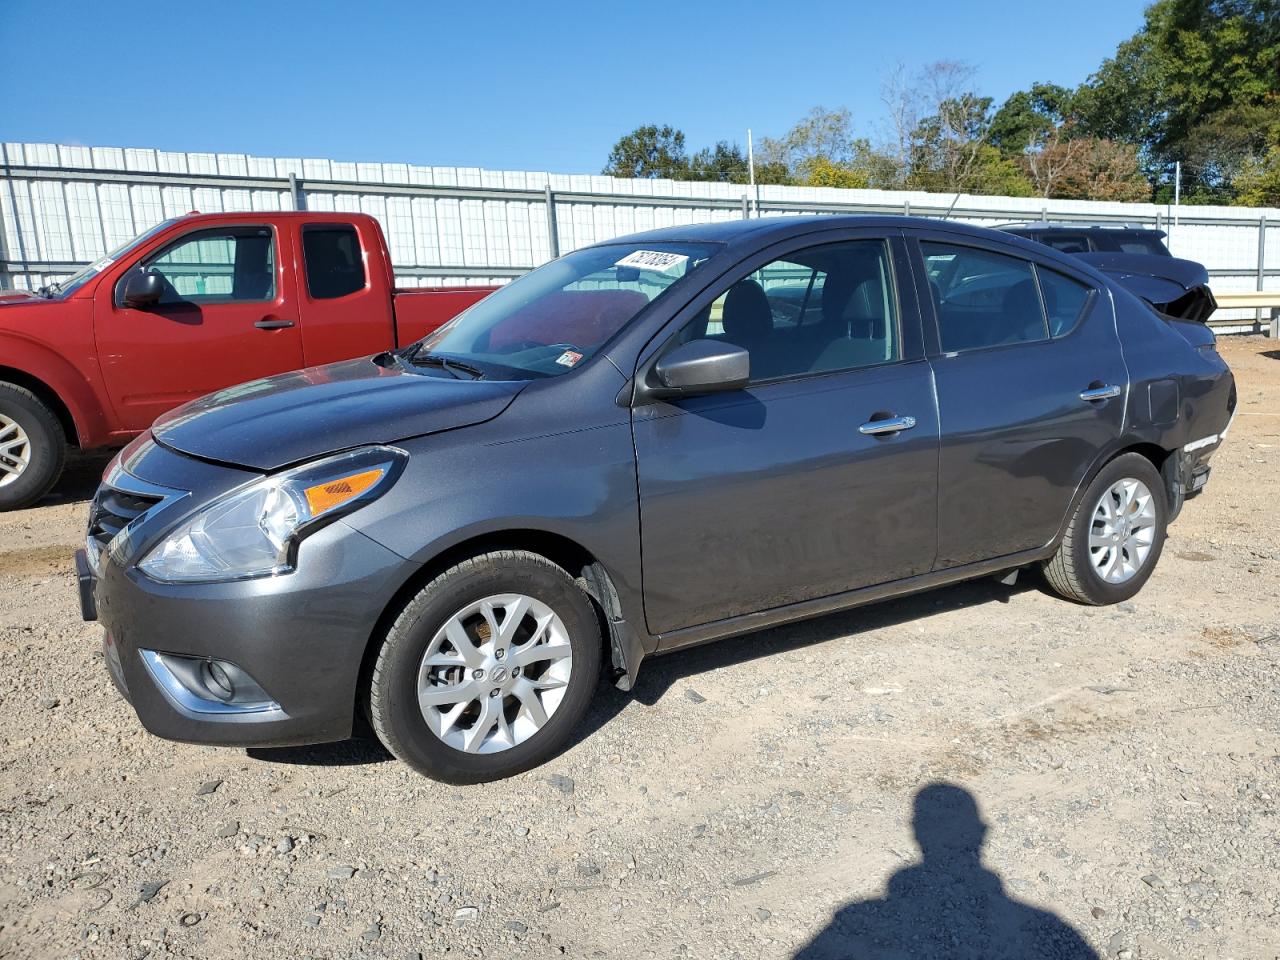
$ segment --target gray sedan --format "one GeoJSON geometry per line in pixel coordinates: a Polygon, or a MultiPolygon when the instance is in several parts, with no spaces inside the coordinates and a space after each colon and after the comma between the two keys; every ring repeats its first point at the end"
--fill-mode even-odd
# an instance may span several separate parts
{"type": "Polygon", "coordinates": [[[366,716],[387,748],[420,772],[448,782],[486,781],[530,768],[566,745],[604,674],[628,690],[645,658],[718,638],[749,644],[751,631],[965,579],[1037,567],[1060,595],[1082,604],[1111,604],[1136,594],[1157,565],[1168,524],[1205,481],[1236,404],[1233,379],[1205,325],[1163,317],[1111,277],[1047,247],[994,231],[915,218],[765,218],[662,230],[579,249],[504,287],[421,342],[389,353],[244,384],[179,408],[119,455],[97,493],[80,567],[83,614],[105,626],[106,664],[147,729],[170,739],[234,745],[290,745],[348,738],[366,716]]]}

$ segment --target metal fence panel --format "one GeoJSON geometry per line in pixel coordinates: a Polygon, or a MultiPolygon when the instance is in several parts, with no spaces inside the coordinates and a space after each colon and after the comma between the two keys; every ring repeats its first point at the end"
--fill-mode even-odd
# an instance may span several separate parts
{"type": "MultiPolygon", "coordinates": [[[[753,191],[742,185],[417,165],[47,144],[3,143],[0,152],[0,287],[32,288],[68,275],[163,219],[196,210],[208,212],[304,209],[370,213],[385,229],[398,282],[405,286],[501,283],[564,252],[624,234],[672,225],[799,213],[908,213],[980,224],[1046,219],[1130,221],[1166,229],[1173,254],[1205,263],[1221,292],[1280,287],[1280,210],[1227,207],[1171,207],[1141,204],[802,187],[762,186],[753,191]]],[[[1223,311],[1222,318],[1254,319],[1254,311],[1223,311]]]]}

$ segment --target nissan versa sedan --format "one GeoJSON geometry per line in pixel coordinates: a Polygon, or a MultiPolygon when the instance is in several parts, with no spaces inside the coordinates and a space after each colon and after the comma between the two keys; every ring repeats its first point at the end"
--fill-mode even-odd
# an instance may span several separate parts
{"type": "Polygon", "coordinates": [[[1233,379],[1205,325],[1168,318],[1080,260],[1003,232],[907,217],[763,218],[660,230],[576,250],[509,284],[412,347],[243,384],[193,402],[164,417],[111,463],[93,503],[86,549],[78,557],[84,616],[104,624],[106,667],[148,731],[175,740],[234,745],[283,745],[346,739],[366,716],[387,748],[421,773],[449,782],[489,781],[532,767],[566,745],[605,672],[625,691],[646,657],[756,630],[958,580],[1040,567],[1054,591],[1079,604],[1110,604],[1135,595],[1157,566],[1168,523],[1203,485],[1236,405],[1233,379]]]}

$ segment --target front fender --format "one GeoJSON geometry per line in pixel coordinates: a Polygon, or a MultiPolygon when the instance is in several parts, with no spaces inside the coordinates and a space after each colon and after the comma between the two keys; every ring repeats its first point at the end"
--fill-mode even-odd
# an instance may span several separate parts
{"type": "Polygon", "coordinates": [[[8,316],[0,330],[0,379],[6,379],[6,374],[15,379],[33,381],[43,387],[65,407],[74,425],[78,444],[84,449],[104,445],[112,439],[113,425],[109,419],[90,328],[85,336],[76,330],[63,347],[56,347],[27,329],[11,324],[8,316]]]}

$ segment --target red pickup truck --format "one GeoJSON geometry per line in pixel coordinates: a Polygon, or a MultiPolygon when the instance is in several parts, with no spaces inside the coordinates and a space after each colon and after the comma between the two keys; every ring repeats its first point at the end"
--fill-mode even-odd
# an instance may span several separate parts
{"type": "Polygon", "coordinates": [[[190,214],[158,225],[59,284],[36,291],[0,291],[0,511],[32,504],[48,491],[61,473],[68,441],[82,448],[122,445],[171,408],[209,392],[268,375],[382,351],[418,340],[494,289],[486,286],[396,289],[385,238],[377,222],[368,215],[313,212],[190,214]]]}

